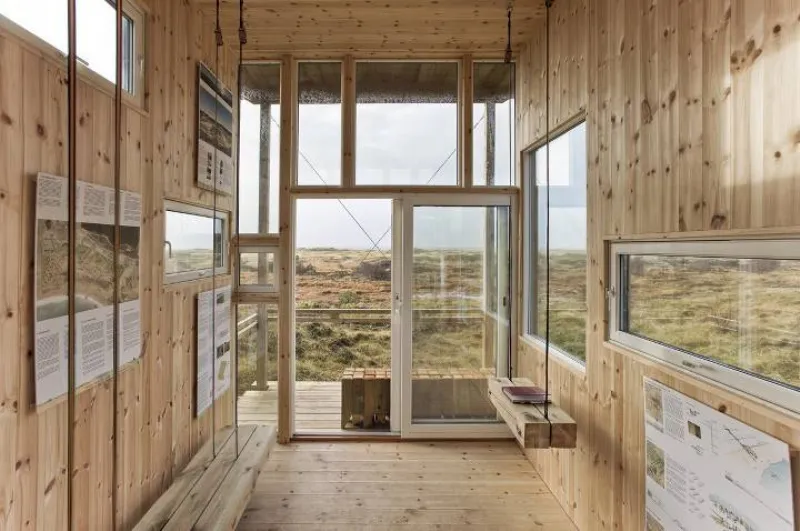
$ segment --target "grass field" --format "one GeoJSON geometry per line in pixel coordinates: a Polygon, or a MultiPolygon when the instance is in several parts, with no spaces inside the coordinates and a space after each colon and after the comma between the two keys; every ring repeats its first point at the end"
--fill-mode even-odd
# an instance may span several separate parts
{"type": "MultiPolygon", "coordinates": [[[[800,265],[793,262],[759,261],[744,271],[736,261],[716,260],[693,261],[685,259],[647,257],[630,260],[629,332],[660,341],[800,387],[800,265]]],[[[391,277],[388,257],[374,252],[364,260],[364,252],[318,249],[297,251],[297,308],[332,308],[373,309],[390,307],[391,277]]],[[[297,324],[297,374],[299,380],[337,380],[344,367],[389,367],[390,323],[346,323],[321,321],[297,324]]],[[[415,307],[461,310],[467,312],[481,309],[482,253],[415,251],[415,307]]],[[[552,255],[550,288],[551,342],[579,358],[585,355],[586,319],[586,287],[585,256],[575,252],[552,255]]],[[[483,324],[466,320],[420,320],[414,323],[415,367],[480,367],[483,361],[483,324]]],[[[539,312],[539,331],[544,329],[543,312],[539,312]]],[[[544,296],[538,296],[540,307],[544,308],[544,296]]],[[[269,346],[273,356],[276,351],[274,343],[269,346]]]]}

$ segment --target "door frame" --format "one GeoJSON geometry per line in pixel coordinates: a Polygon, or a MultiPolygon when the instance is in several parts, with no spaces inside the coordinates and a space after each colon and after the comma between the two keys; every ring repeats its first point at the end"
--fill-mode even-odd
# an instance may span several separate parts
{"type": "MultiPolygon", "coordinates": [[[[393,223],[399,224],[394,236],[399,232],[400,246],[393,250],[393,266],[396,255],[400,265],[399,280],[402,284],[400,318],[401,335],[397,343],[398,355],[392,352],[393,363],[399,358],[400,384],[399,388],[400,422],[400,436],[404,439],[464,439],[509,438],[513,436],[505,423],[500,420],[495,423],[412,423],[412,364],[413,348],[412,335],[413,329],[412,298],[413,294],[412,277],[409,273],[413,270],[413,209],[418,206],[452,206],[481,207],[504,206],[509,208],[509,266],[508,277],[509,295],[509,347],[513,353],[516,331],[515,306],[513,297],[515,282],[515,254],[513,242],[516,238],[514,218],[516,210],[516,196],[492,194],[453,194],[449,195],[429,194],[404,196],[395,202],[395,215],[400,215],[401,219],[393,218],[393,223]]],[[[509,377],[513,368],[503,364],[502,368],[509,377]]],[[[393,337],[393,349],[396,344],[393,337]]],[[[399,386],[393,385],[393,391],[399,386]]]]}

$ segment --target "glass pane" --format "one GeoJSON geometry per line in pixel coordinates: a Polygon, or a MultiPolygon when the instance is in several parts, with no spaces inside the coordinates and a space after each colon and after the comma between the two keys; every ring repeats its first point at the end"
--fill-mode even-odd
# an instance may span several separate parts
{"type": "Polygon", "coordinates": [[[508,280],[508,256],[509,242],[507,229],[509,212],[507,207],[426,207],[414,208],[412,295],[412,422],[496,422],[496,412],[488,398],[487,378],[504,372],[497,369],[507,366],[509,329],[508,280]]]}
{"type": "Polygon", "coordinates": [[[278,234],[280,156],[280,64],[248,64],[242,66],[242,97],[240,101],[240,145],[239,204],[239,232],[243,234],[264,233],[278,234]]]}
{"type": "Polygon", "coordinates": [[[239,259],[239,281],[240,285],[261,286],[269,287],[277,289],[275,254],[271,252],[241,252],[239,259]]]}
{"type": "Polygon", "coordinates": [[[510,186],[513,181],[513,150],[514,134],[512,118],[514,111],[514,102],[511,82],[514,65],[500,62],[478,62],[473,66],[473,185],[489,185],[510,186]]]}
{"type": "Polygon", "coordinates": [[[530,233],[535,235],[535,245],[532,249],[535,306],[531,314],[530,332],[542,338],[546,336],[546,317],[549,310],[551,345],[581,360],[585,360],[585,345],[587,314],[586,287],[587,263],[587,234],[586,197],[587,177],[585,124],[582,123],[549,143],[551,154],[549,200],[547,182],[547,147],[542,145],[534,153],[535,202],[533,202],[535,214],[530,216],[535,224],[530,233]],[[549,309],[547,304],[547,263],[549,259],[549,309]],[[549,257],[547,253],[548,232],[550,237],[549,257]]]}
{"type": "Polygon", "coordinates": [[[301,62],[298,66],[298,92],[299,96],[298,133],[299,152],[297,181],[299,185],[341,185],[342,125],[341,92],[341,62],[301,62]]]}
{"type": "Polygon", "coordinates": [[[227,237],[227,229],[225,220],[217,218],[215,223],[211,216],[207,216],[171,210],[167,210],[165,224],[165,273],[169,274],[182,272],[210,270],[215,266],[220,269],[225,266],[225,257],[227,237]]]}
{"type": "MultiPolygon", "coordinates": [[[[112,83],[116,83],[116,8],[106,0],[77,0],[77,10],[76,17],[78,60],[86,66],[112,83]]],[[[67,18],[67,2],[63,0],[0,0],[0,14],[29,31],[66,55],[68,54],[68,27],[63,23],[67,18]]],[[[131,37],[123,40],[126,47],[133,47],[132,32],[133,21],[126,17],[123,21],[123,32],[131,37]]],[[[132,74],[132,61],[123,63],[123,71],[132,74]]],[[[129,92],[133,90],[132,83],[126,84],[123,77],[123,88],[129,92]]],[[[133,57],[132,49],[125,49],[124,57],[133,57]]]]}
{"type": "Polygon", "coordinates": [[[366,185],[456,185],[458,181],[458,64],[453,62],[361,62],[356,65],[357,122],[356,127],[356,183],[366,185]]]}
{"type": "Polygon", "coordinates": [[[236,313],[237,317],[238,381],[238,424],[256,424],[277,425],[277,351],[278,309],[276,304],[254,304],[238,305],[236,313]]]}
{"type": "Polygon", "coordinates": [[[391,310],[392,200],[354,199],[307,199],[297,201],[296,272],[296,345],[295,424],[297,431],[313,432],[348,430],[386,431],[390,429],[391,310]]]}
{"type": "Polygon", "coordinates": [[[623,330],[776,381],[800,388],[800,261],[756,259],[731,259],[637,255],[629,257],[627,268],[627,310],[623,330]]]}

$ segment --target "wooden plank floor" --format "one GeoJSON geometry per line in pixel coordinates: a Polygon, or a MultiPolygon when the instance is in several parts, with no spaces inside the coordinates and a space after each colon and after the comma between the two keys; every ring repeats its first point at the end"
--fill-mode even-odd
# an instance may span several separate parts
{"type": "MultiPolygon", "coordinates": [[[[295,429],[300,432],[310,432],[321,433],[341,430],[341,382],[296,382],[295,387],[296,391],[295,402],[296,413],[295,420],[295,429]]],[[[263,391],[247,391],[238,399],[239,417],[239,424],[256,424],[277,425],[277,382],[269,382],[269,390],[263,391]]]]}
{"type": "Polygon", "coordinates": [[[514,442],[447,442],[425,443],[397,442],[299,442],[284,446],[277,446],[262,469],[250,503],[237,528],[243,531],[327,531],[394,530],[412,531],[445,530],[517,530],[576,531],[556,500],[514,442]]]}

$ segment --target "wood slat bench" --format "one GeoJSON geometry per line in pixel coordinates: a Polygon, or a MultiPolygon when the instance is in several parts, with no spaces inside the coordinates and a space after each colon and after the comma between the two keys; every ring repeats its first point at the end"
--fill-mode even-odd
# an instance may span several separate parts
{"type": "Polygon", "coordinates": [[[171,486],[157,501],[135,527],[133,531],[231,530],[235,528],[248,503],[260,471],[276,441],[276,434],[273,426],[239,426],[239,458],[236,457],[236,439],[231,428],[220,431],[215,438],[215,444],[221,447],[214,458],[212,440],[206,443],[182,472],[176,477],[171,486]]]}
{"type": "MultiPolygon", "coordinates": [[[[494,369],[415,369],[412,373],[412,407],[415,417],[430,419],[487,418],[495,416],[495,409],[489,398],[487,380],[494,375],[494,369]]],[[[342,429],[387,429],[389,425],[391,384],[391,371],[387,368],[349,368],[344,371],[341,378],[342,391],[341,422],[342,429]]]]}

